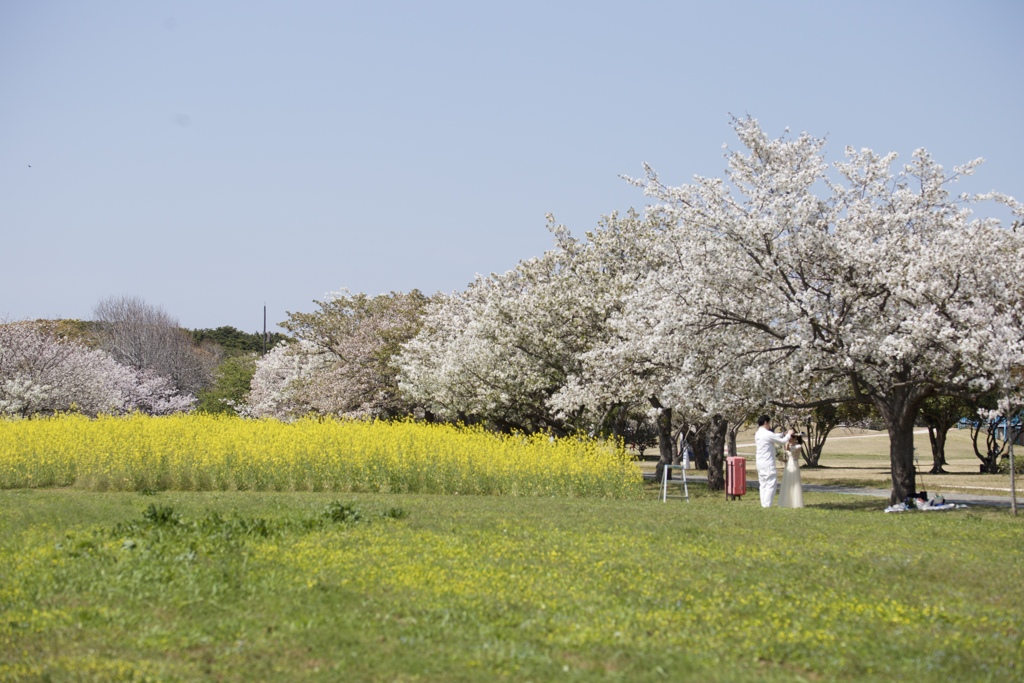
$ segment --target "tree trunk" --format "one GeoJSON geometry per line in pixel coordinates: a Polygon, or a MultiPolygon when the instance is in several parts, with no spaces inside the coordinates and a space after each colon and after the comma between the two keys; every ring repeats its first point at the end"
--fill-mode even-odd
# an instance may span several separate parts
{"type": "Polygon", "coordinates": [[[876,407],[886,423],[890,441],[890,455],[892,486],[890,497],[890,504],[895,504],[916,493],[916,474],[914,462],[914,423],[922,397],[915,390],[906,387],[893,389],[889,395],[875,400],[876,407]]]}
{"type": "Polygon", "coordinates": [[[887,425],[890,439],[890,451],[892,486],[892,491],[890,497],[890,504],[895,504],[916,493],[916,474],[913,454],[914,450],[913,419],[905,422],[899,421],[895,424],[887,425]]]}
{"type": "Polygon", "coordinates": [[[949,427],[943,428],[943,425],[938,424],[928,421],[928,431],[933,460],[933,466],[929,473],[932,474],[943,474],[947,472],[942,468],[946,463],[944,453],[944,448],[949,427]]]}
{"type": "Polygon", "coordinates": [[[1002,449],[998,446],[998,442],[994,435],[995,431],[995,424],[992,420],[986,421],[979,420],[972,428],[972,439],[974,451],[976,455],[981,461],[980,472],[987,474],[997,474],[999,470],[999,460],[1002,449]],[[980,452],[978,446],[978,437],[983,429],[986,429],[986,452],[984,456],[980,452]]]}
{"type": "Polygon", "coordinates": [[[814,409],[803,422],[804,440],[805,444],[802,450],[802,457],[806,466],[811,467],[817,467],[824,444],[829,434],[838,422],[838,411],[835,405],[829,404],[814,409]]]}
{"type": "Polygon", "coordinates": [[[733,457],[737,456],[737,434],[742,424],[737,422],[727,429],[726,454],[725,452],[726,457],[733,457]]]}
{"type": "Polygon", "coordinates": [[[674,445],[672,436],[672,409],[661,405],[657,398],[653,397],[650,400],[653,406],[659,410],[657,422],[659,449],[659,459],[655,471],[656,481],[660,482],[663,476],[664,466],[672,464],[674,455],[674,445]]]}
{"type": "Polygon", "coordinates": [[[948,431],[957,425],[962,417],[974,414],[976,408],[972,402],[962,397],[945,396],[941,395],[928,398],[921,404],[920,415],[928,428],[929,438],[933,463],[930,474],[941,474],[946,473],[943,468],[946,464],[945,447],[948,431]]]}
{"type": "Polygon", "coordinates": [[[725,462],[724,457],[727,437],[728,423],[721,415],[714,415],[709,426],[708,463],[708,490],[713,491],[719,491],[724,489],[724,468],[725,462]]]}
{"type": "Polygon", "coordinates": [[[628,405],[624,404],[616,404],[607,411],[605,418],[601,420],[601,427],[609,420],[611,424],[611,434],[613,438],[621,438],[625,432],[628,413],[628,405]]]}
{"type": "Polygon", "coordinates": [[[674,452],[673,465],[682,465],[682,459],[686,441],[686,435],[688,431],[688,425],[682,425],[672,436],[674,447],[674,452]]]}
{"type": "Polygon", "coordinates": [[[697,432],[693,443],[694,451],[694,467],[698,470],[708,470],[709,466],[707,432],[707,424],[697,432]]]}
{"type": "Polygon", "coordinates": [[[674,450],[674,442],[672,436],[672,408],[663,408],[660,413],[657,420],[660,461],[667,464],[671,464],[675,455],[674,450]]]}
{"type": "Polygon", "coordinates": [[[816,411],[804,424],[805,438],[805,445],[802,451],[802,457],[806,466],[811,467],[818,467],[822,451],[828,436],[837,423],[836,410],[832,405],[829,410],[816,411]]]}
{"type": "Polygon", "coordinates": [[[804,459],[807,466],[811,468],[814,468],[819,466],[820,459],[822,450],[824,445],[824,440],[822,443],[815,445],[810,448],[803,449],[804,451],[804,459]]]}

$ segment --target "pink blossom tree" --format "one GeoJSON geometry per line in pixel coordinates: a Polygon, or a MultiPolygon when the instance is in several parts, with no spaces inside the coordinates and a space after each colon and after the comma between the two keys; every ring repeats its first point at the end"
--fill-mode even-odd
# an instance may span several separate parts
{"type": "Polygon", "coordinates": [[[411,407],[399,392],[397,381],[398,370],[393,361],[401,346],[418,332],[427,298],[417,290],[407,293],[393,293],[376,296],[341,291],[318,303],[319,310],[309,313],[289,313],[289,319],[281,324],[297,338],[295,342],[280,345],[257,363],[247,414],[288,419],[308,412],[358,418],[390,418],[408,414],[411,407]]]}
{"type": "Polygon", "coordinates": [[[179,393],[169,379],[119,364],[104,351],[89,348],[79,342],[59,339],[44,326],[23,322],[0,324],[0,414],[21,416],[76,411],[91,415],[104,414],[120,414],[137,411],[153,414],[164,414],[190,409],[195,400],[191,395],[179,393]]]}

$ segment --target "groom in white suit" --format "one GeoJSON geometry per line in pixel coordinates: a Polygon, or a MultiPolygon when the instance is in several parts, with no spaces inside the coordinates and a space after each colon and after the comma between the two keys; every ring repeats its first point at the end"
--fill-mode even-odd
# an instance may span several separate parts
{"type": "Polygon", "coordinates": [[[793,433],[792,429],[788,430],[784,436],[779,436],[772,430],[769,415],[763,415],[758,418],[758,428],[755,434],[756,456],[756,464],[758,475],[761,504],[764,509],[771,506],[777,483],[777,472],[775,460],[776,452],[776,444],[783,445],[789,441],[793,433]]]}

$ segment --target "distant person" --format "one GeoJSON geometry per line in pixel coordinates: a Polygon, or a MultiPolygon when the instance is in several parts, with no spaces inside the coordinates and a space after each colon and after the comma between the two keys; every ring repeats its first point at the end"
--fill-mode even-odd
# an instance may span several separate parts
{"type": "Polygon", "coordinates": [[[758,473],[760,495],[762,508],[770,507],[774,496],[777,482],[776,457],[776,445],[786,445],[794,432],[789,429],[784,436],[780,437],[772,429],[769,415],[761,415],[758,419],[758,428],[755,434],[756,454],[756,465],[758,473]]]}
{"type": "Polygon", "coordinates": [[[785,449],[786,461],[779,499],[778,506],[784,508],[803,508],[801,473],[800,475],[800,460],[802,456],[804,447],[802,434],[794,434],[785,449]]]}

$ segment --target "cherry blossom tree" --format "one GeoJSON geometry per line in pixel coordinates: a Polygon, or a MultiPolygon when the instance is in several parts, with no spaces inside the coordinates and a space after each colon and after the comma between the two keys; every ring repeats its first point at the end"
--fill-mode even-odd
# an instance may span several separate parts
{"type": "MultiPolygon", "coordinates": [[[[701,451],[699,460],[708,467],[709,485],[714,489],[724,486],[724,459],[730,440],[734,447],[736,430],[765,403],[750,395],[749,386],[737,383],[719,366],[720,358],[709,352],[736,342],[717,329],[706,330],[699,341],[690,337],[691,331],[680,325],[677,308],[681,302],[671,299],[671,283],[701,276],[693,255],[676,253],[668,248],[675,218],[674,213],[656,205],[646,209],[643,220],[629,236],[635,254],[627,285],[616,292],[620,298],[606,322],[608,332],[582,355],[580,366],[555,398],[555,404],[565,407],[641,401],[648,405],[659,432],[659,460],[656,477],[664,465],[678,461],[675,433],[679,424],[688,430],[691,425],[708,447],[706,461],[701,451]]],[[[603,247],[607,235],[590,235],[595,244],[603,247]]]]}
{"type": "Polygon", "coordinates": [[[416,403],[444,419],[485,421],[502,430],[549,431],[555,434],[606,429],[620,434],[636,401],[621,399],[563,402],[556,400],[570,378],[581,375],[583,354],[608,335],[607,323],[612,312],[621,305],[623,292],[632,286],[637,268],[637,240],[632,238],[644,220],[633,214],[605,216],[596,231],[575,239],[565,227],[548,220],[556,245],[540,257],[521,262],[507,273],[479,278],[464,291],[440,298],[428,307],[421,332],[405,346],[399,359],[401,389],[416,403]]]}
{"type": "Polygon", "coordinates": [[[246,403],[233,405],[240,416],[261,418],[270,417],[282,420],[290,420],[315,411],[315,407],[304,394],[305,384],[329,367],[331,360],[324,350],[310,341],[280,342],[264,356],[257,360],[246,403]]]}
{"type": "Polygon", "coordinates": [[[410,400],[439,418],[469,422],[483,421],[500,430],[529,432],[547,430],[563,435],[567,429],[567,421],[546,403],[560,386],[565,376],[564,364],[570,360],[563,345],[564,336],[548,334],[530,336],[540,323],[538,319],[529,320],[527,316],[544,317],[553,310],[530,306],[541,301],[536,289],[547,286],[558,273],[552,257],[548,256],[522,264],[505,274],[479,278],[463,292],[445,297],[428,307],[422,331],[406,345],[398,359],[400,387],[410,400]]]}
{"type": "Polygon", "coordinates": [[[105,414],[120,414],[137,411],[153,414],[165,414],[190,409],[195,400],[191,395],[179,393],[170,380],[147,371],[141,371],[119,364],[108,354],[100,350],[91,349],[76,341],[59,339],[43,325],[28,323],[0,324],[0,414],[21,416],[76,411],[91,415],[105,414]]]}
{"type": "Polygon", "coordinates": [[[691,184],[669,188],[649,169],[643,185],[670,223],[652,248],[664,252],[666,262],[688,263],[687,277],[668,267],[651,274],[637,290],[618,325],[625,345],[641,348],[654,363],[672,369],[668,392],[676,388],[702,403],[729,402],[723,386],[744,402],[811,407],[818,403],[865,402],[875,406],[889,429],[893,501],[914,493],[913,424],[922,400],[935,393],[977,392],[997,385],[1024,359],[1021,320],[1024,280],[1024,245],[1018,232],[1004,229],[997,219],[973,219],[970,207],[995,200],[1021,216],[1021,205],[1004,195],[951,195],[949,187],[958,177],[974,173],[978,160],[947,174],[924,149],[916,151],[910,164],[893,172],[896,156],[846,148],[846,159],[829,167],[823,157],[824,141],[807,135],[769,139],[755,120],[746,117],[733,123],[744,150],[729,153],[727,179],[697,178],[691,184]]]}
{"type": "Polygon", "coordinates": [[[195,406],[197,399],[190,394],[180,392],[171,379],[147,370],[141,371],[122,365],[107,356],[105,376],[108,385],[120,396],[114,413],[121,414],[140,412],[156,416],[189,411],[195,406]]]}
{"type": "Polygon", "coordinates": [[[286,419],[309,412],[358,418],[390,418],[408,414],[411,408],[398,390],[398,371],[392,360],[403,344],[417,333],[428,298],[418,291],[406,293],[391,293],[372,297],[362,293],[338,292],[318,304],[319,310],[309,313],[291,313],[283,325],[298,341],[279,345],[258,362],[249,400],[248,414],[286,419]]]}
{"type": "Polygon", "coordinates": [[[106,351],[117,361],[138,371],[147,371],[171,379],[181,392],[195,394],[212,383],[212,372],[220,360],[215,345],[197,346],[193,341],[191,333],[181,327],[176,319],[159,307],[149,304],[137,297],[120,296],[103,299],[94,309],[95,326],[100,348],[106,351]]]}
{"type": "MultiPolygon", "coordinates": [[[[1009,370],[1024,363],[1024,266],[1022,236],[991,218],[974,218],[973,209],[997,203],[1024,219],[1021,204],[1003,194],[951,194],[956,179],[973,173],[980,160],[946,173],[924,149],[915,152],[910,163],[894,170],[895,156],[847,148],[845,159],[829,166],[824,159],[824,141],[806,134],[770,140],[754,119],[733,121],[742,149],[729,153],[726,178],[700,178],[680,187],[665,186],[651,169],[637,182],[656,203],[625,221],[614,218],[579,242],[556,230],[556,248],[506,273],[478,279],[470,288],[431,305],[422,331],[400,355],[401,385],[410,396],[446,416],[478,415],[516,429],[577,428],[647,401],[663,435],[669,436],[675,410],[687,424],[702,424],[716,472],[730,434],[763,408],[796,409],[864,404],[873,406],[888,427],[894,502],[914,492],[913,424],[923,400],[935,394],[972,395],[991,390],[1018,397],[1022,389],[1009,370]]],[[[660,439],[663,462],[672,455],[672,438],[660,439]]]]}

